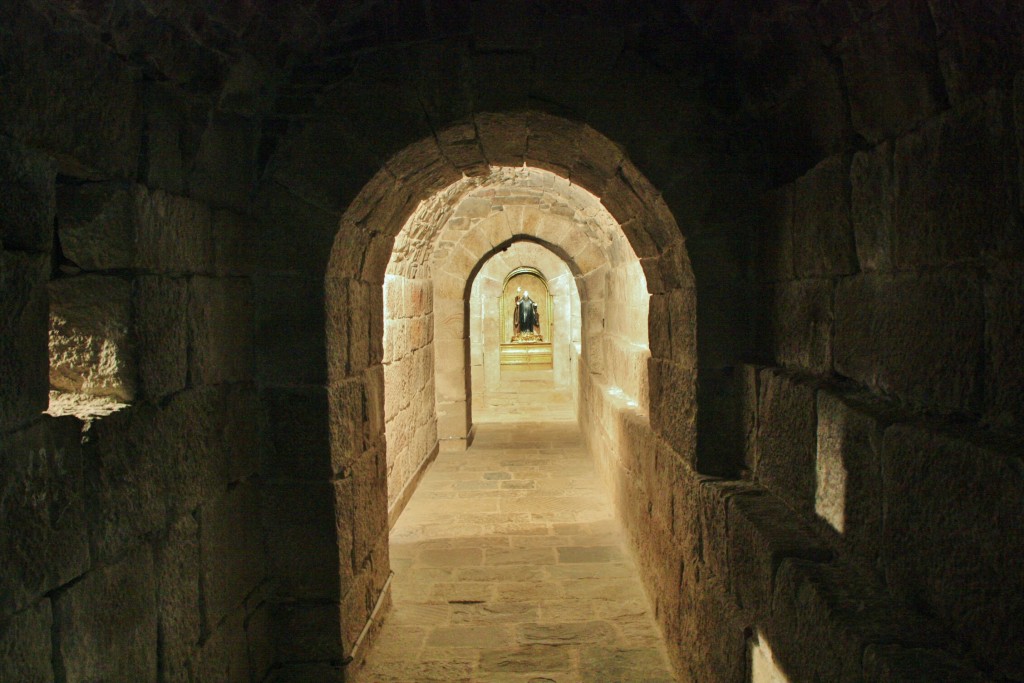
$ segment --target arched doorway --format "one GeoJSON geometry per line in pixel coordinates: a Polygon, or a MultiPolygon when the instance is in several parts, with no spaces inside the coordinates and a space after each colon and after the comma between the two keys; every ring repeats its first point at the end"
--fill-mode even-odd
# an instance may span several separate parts
{"type": "Polygon", "coordinates": [[[624,461],[643,456],[633,452],[637,425],[663,440],[685,460],[693,459],[696,373],[695,322],[692,313],[682,317],[650,316],[636,304],[642,298],[652,310],[667,311],[672,301],[693,312],[694,283],[680,232],[660,196],[611,142],[587,127],[542,114],[496,116],[503,126],[488,126],[457,143],[483,149],[489,166],[468,177],[450,161],[453,130],[404,149],[365,187],[343,216],[325,277],[327,367],[329,383],[332,462],[341,463],[349,495],[336,498],[335,517],[351,524],[350,550],[340,605],[343,649],[352,656],[387,593],[388,472],[385,441],[385,275],[400,279],[404,303],[407,282],[430,279],[427,314],[433,326],[435,421],[438,443],[465,448],[473,434],[467,309],[472,279],[485,257],[521,239],[540,243],[561,256],[573,271],[581,296],[581,347],[579,375],[580,419],[587,441],[608,456],[601,468],[621,508],[629,489],[616,482],[625,474],[624,461]],[[543,181],[567,196],[590,195],[582,210],[588,221],[533,221],[525,208],[496,217],[472,192],[494,190],[488,181],[512,173],[543,181]],[[505,137],[544,140],[544,131],[561,141],[559,145],[508,146],[505,137]],[[473,213],[479,229],[458,231],[460,212],[473,213]],[[616,224],[616,231],[586,231],[606,217],[616,224]]]}
{"type": "Polygon", "coordinates": [[[575,279],[567,264],[553,252],[536,243],[521,241],[494,255],[483,264],[473,281],[470,299],[470,317],[472,409],[475,421],[517,421],[525,418],[576,419],[576,381],[581,343],[580,298],[575,279]],[[515,301],[526,290],[538,304],[540,323],[537,340],[515,335],[515,301]]]}

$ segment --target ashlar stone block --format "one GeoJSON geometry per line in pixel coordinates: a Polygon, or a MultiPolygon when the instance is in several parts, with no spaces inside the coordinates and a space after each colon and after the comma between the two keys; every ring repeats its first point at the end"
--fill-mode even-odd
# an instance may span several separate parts
{"type": "Polygon", "coordinates": [[[580,155],[573,167],[570,177],[573,183],[579,185],[600,198],[604,195],[604,189],[610,177],[614,176],[623,159],[623,153],[621,149],[611,143],[602,135],[589,126],[583,126],[580,135],[580,155]]]}
{"type": "Polygon", "coordinates": [[[213,247],[211,213],[207,206],[194,200],[171,195],[161,190],[151,192],[137,185],[133,191],[137,241],[137,266],[154,273],[180,274],[187,273],[208,273],[212,271],[213,261],[213,247]]]}
{"type": "Polygon", "coordinates": [[[856,270],[854,238],[850,218],[849,160],[840,154],[824,160],[795,182],[794,189],[793,238],[793,255],[795,274],[800,277],[831,276],[849,274],[856,270]]]}
{"type": "Polygon", "coordinates": [[[891,271],[894,263],[892,250],[895,201],[895,185],[893,175],[893,144],[887,141],[872,150],[855,153],[851,168],[851,212],[858,260],[861,271],[891,271]]]}
{"type": "Polygon", "coordinates": [[[673,350],[672,329],[669,316],[670,304],[669,294],[655,294],[650,297],[648,313],[649,346],[652,358],[671,359],[673,350]]]}
{"type": "Polygon", "coordinates": [[[470,415],[468,403],[464,401],[455,401],[439,402],[438,407],[437,426],[439,438],[445,441],[461,441],[464,446],[470,425],[470,415]]]}
{"type": "Polygon", "coordinates": [[[217,111],[212,115],[200,142],[188,182],[190,195],[215,205],[243,211],[248,207],[255,180],[253,173],[259,139],[259,126],[250,118],[236,114],[217,111]]]}
{"type": "Polygon", "coordinates": [[[944,644],[946,639],[941,631],[915,614],[905,611],[877,585],[850,568],[838,563],[823,564],[802,559],[786,558],[776,572],[772,615],[766,620],[764,631],[772,645],[775,659],[793,680],[862,680],[863,653],[866,646],[875,643],[898,643],[910,647],[934,647],[944,644]]]}
{"type": "MultiPolygon", "coordinates": [[[[332,466],[330,421],[331,417],[328,390],[320,386],[271,388],[263,390],[261,396],[267,429],[267,439],[264,445],[267,470],[272,476],[299,479],[326,479],[336,474],[340,467],[332,466]]],[[[357,406],[361,420],[362,407],[361,403],[357,406]]],[[[339,414],[344,409],[338,406],[339,414]]],[[[359,391],[358,399],[363,394],[359,391]]]]}
{"type": "Polygon", "coordinates": [[[770,314],[771,318],[767,330],[771,336],[766,342],[769,349],[781,365],[827,376],[832,370],[833,318],[833,284],[831,279],[814,278],[775,284],[769,290],[771,299],[770,314]]]}
{"type": "Polygon", "coordinates": [[[44,154],[27,148],[11,138],[0,136],[0,194],[3,198],[0,208],[0,241],[6,248],[36,252],[46,252],[51,248],[55,205],[55,180],[57,168],[56,162],[44,154]]]}
{"type": "Polygon", "coordinates": [[[253,331],[254,321],[250,281],[240,278],[217,278],[195,277],[189,283],[189,321],[190,375],[193,382],[199,384],[216,384],[251,380],[253,374],[253,331]]]}
{"type": "Polygon", "coordinates": [[[141,394],[149,399],[154,400],[184,389],[187,381],[189,367],[188,344],[188,301],[189,289],[187,279],[162,276],[141,276],[136,279],[133,293],[134,327],[141,394]]]}
{"type": "Polygon", "coordinates": [[[140,403],[95,422],[92,427],[87,463],[91,469],[87,487],[92,545],[102,559],[116,556],[142,536],[166,527],[169,514],[175,518],[211,499],[228,484],[227,454],[232,451],[225,442],[224,400],[220,391],[213,389],[182,391],[162,406],[140,403]]]}
{"type": "Polygon", "coordinates": [[[151,547],[143,546],[132,552],[116,564],[90,572],[81,580],[59,594],[55,601],[55,619],[59,631],[57,652],[68,683],[82,683],[99,680],[127,680],[148,681],[155,680],[157,675],[157,628],[156,581],[151,547]]]}
{"type": "Polygon", "coordinates": [[[364,562],[382,541],[386,544],[388,535],[387,482],[386,456],[383,450],[374,450],[368,451],[353,463],[352,471],[351,500],[346,502],[353,507],[353,546],[356,570],[365,569],[364,562]]]}
{"type": "Polygon", "coordinates": [[[649,359],[648,364],[650,384],[651,426],[668,444],[688,462],[692,464],[695,453],[696,399],[696,383],[694,371],[673,363],[654,359],[649,359]]]}
{"type": "Polygon", "coordinates": [[[286,146],[282,146],[274,172],[274,180],[305,199],[332,212],[339,212],[354,198],[379,169],[379,160],[370,154],[337,123],[338,117],[334,115],[318,121],[308,121],[301,133],[290,137],[286,146]]]}
{"type": "Polygon", "coordinates": [[[112,182],[100,182],[81,184],[62,184],[57,188],[56,201],[60,244],[63,255],[77,266],[88,271],[132,268],[135,263],[135,228],[133,208],[133,193],[127,184],[112,182]]]}
{"type": "Polygon", "coordinates": [[[328,311],[329,318],[325,321],[324,284],[322,280],[289,276],[268,276],[255,279],[254,300],[256,315],[256,365],[258,378],[265,383],[287,385],[324,383],[327,375],[326,325],[338,346],[331,348],[331,364],[339,364],[338,374],[341,378],[347,376],[347,329],[344,317],[344,308],[328,311]]]}
{"type": "Polygon", "coordinates": [[[169,514],[175,515],[193,510],[202,503],[211,500],[224,489],[228,481],[229,461],[237,444],[227,440],[226,388],[201,387],[178,393],[158,409],[156,415],[140,425],[147,448],[156,452],[162,467],[167,488],[169,514]]]}
{"type": "Polygon", "coordinates": [[[242,483],[232,488],[217,500],[203,505],[200,516],[201,579],[205,624],[210,627],[243,603],[243,599],[266,577],[266,556],[260,519],[260,507],[259,498],[252,484],[242,483]]]}
{"type": "Polygon", "coordinates": [[[243,609],[238,608],[222,622],[217,625],[210,636],[203,645],[197,667],[198,671],[197,680],[210,681],[226,681],[244,683],[251,680],[248,650],[244,620],[245,614],[243,609]]]}
{"type": "Polygon", "coordinates": [[[50,150],[57,156],[63,173],[84,177],[108,176],[131,178],[137,169],[141,139],[141,118],[138,105],[138,85],[140,70],[129,64],[106,46],[87,37],[87,32],[56,31],[32,8],[25,6],[13,11],[8,26],[11,36],[48,36],[47,40],[7,40],[0,48],[0,59],[7,65],[5,95],[0,105],[0,127],[33,146],[50,150]]]}
{"type": "Polygon", "coordinates": [[[46,418],[25,429],[4,435],[1,451],[4,465],[0,470],[0,515],[4,521],[0,528],[0,553],[4,558],[4,571],[0,573],[0,609],[7,612],[23,608],[39,595],[67,583],[85,571],[90,561],[84,504],[80,422],[72,417],[46,418]]]}
{"type": "Polygon", "coordinates": [[[453,212],[453,217],[463,217],[469,219],[481,219],[486,218],[490,215],[492,207],[492,199],[488,197],[473,196],[469,196],[460,201],[453,212]]]}
{"type": "Polygon", "coordinates": [[[165,81],[149,81],[141,85],[140,92],[141,107],[147,137],[146,153],[140,168],[140,180],[149,187],[179,194],[185,191],[186,167],[194,154],[203,129],[208,119],[208,102],[193,99],[172,83],[165,81]]]}
{"type": "Polygon", "coordinates": [[[893,418],[883,408],[866,404],[823,389],[817,393],[817,437],[815,513],[841,535],[845,543],[874,567],[878,564],[883,513],[881,470],[882,433],[893,418]]]}
{"type": "Polygon", "coordinates": [[[491,165],[522,166],[525,159],[529,129],[529,120],[526,115],[518,114],[479,113],[474,116],[474,120],[484,154],[491,165]]]}
{"type": "Polygon", "coordinates": [[[582,127],[578,123],[552,118],[544,121],[545,125],[531,129],[528,139],[527,160],[529,165],[549,170],[559,176],[567,178],[580,154],[580,142],[582,135],[582,127]]]}
{"type": "Polygon", "coordinates": [[[185,514],[171,525],[166,538],[157,543],[155,557],[157,573],[157,600],[161,670],[164,680],[183,683],[190,681],[201,635],[200,591],[200,564],[199,527],[192,514],[185,514]]]}
{"type": "Polygon", "coordinates": [[[215,210],[212,216],[212,228],[214,244],[214,269],[217,276],[249,276],[254,272],[257,262],[257,230],[255,220],[232,211],[224,210],[215,210]]]}
{"type": "Polygon", "coordinates": [[[945,409],[977,410],[981,400],[981,382],[979,362],[983,352],[984,323],[981,285],[975,271],[951,269],[922,274],[904,273],[893,275],[870,273],[843,279],[836,285],[834,354],[836,371],[880,391],[920,404],[945,409]]]}
{"type": "Polygon", "coordinates": [[[1021,579],[1024,575],[1024,532],[1019,521],[1024,497],[1024,471],[1019,446],[937,430],[928,425],[898,424],[886,429],[882,449],[882,475],[884,496],[882,551],[887,581],[897,595],[923,604],[942,624],[967,645],[978,658],[991,663],[997,676],[1010,676],[1024,667],[1024,654],[1013,638],[1023,636],[1020,616],[1024,611],[1024,594],[1021,590],[1021,579]]]}
{"type": "MultiPolygon", "coordinates": [[[[298,600],[273,604],[273,621],[279,625],[276,634],[276,646],[279,662],[285,665],[318,662],[340,661],[344,656],[341,634],[342,621],[340,604],[336,602],[323,600],[313,601],[298,600]]],[[[316,669],[316,675],[312,679],[306,676],[314,675],[307,670],[293,678],[286,677],[282,679],[298,682],[305,680],[332,680],[316,669]]],[[[339,682],[345,678],[339,677],[339,682]]]]}
{"type": "Polygon", "coordinates": [[[463,124],[453,126],[437,133],[438,144],[442,153],[456,168],[461,169],[467,176],[485,175],[489,172],[489,168],[476,134],[476,128],[471,124],[463,124]]]}
{"type": "Polygon", "coordinates": [[[269,271],[292,273],[323,273],[330,259],[337,261],[332,269],[349,275],[357,272],[370,238],[369,233],[354,223],[348,223],[339,236],[340,215],[310,203],[294,194],[287,188],[275,182],[266,182],[255,201],[256,239],[261,246],[256,255],[256,264],[269,271]],[[338,247],[331,253],[337,235],[338,247]]]}
{"type": "Polygon", "coordinates": [[[353,574],[353,545],[351,515],[351,478],[344,478],[333,483],[312,481],[291,482],[279,481],[265,485],[263,492],[263,518],[266,529],[271,576],[280,588],[282,594],[312,601],[336,599],[349,589],[353,574]],[[345,511],[340,517],[334,506],[336,500],[344,500],[345,511]]]}
{"type": "Polygon", "coordinates": [[[759,495],[741,495],[730,498],[727,511],[729,585],[738,607],[754,620],[770,613],[776,570],[784,558],[798,558],[826,563],[832,555],[826,544],[800,525],[792,511],[779,499],[767,492],[759,495]]]}
{"type": "Polygon", "coordinates": [[[896,190],[893,230],[893,247],[896,265],[902,269],[976,259],[982,256],[1020,250],[1024,235],[1014,215],[1017,172],[1014,163],[1012,129],[1008,103],[1002,94],[993,94],[947,112],[897,141],[894,159],[894,174],[896,190]]]}
{"type": "Polygon", "coordinates": [[[767,282],[787,281],[793,279],[794,275],[793,257],[794,253],[793,238],[793,187],[790,183],[769,193],[763,199],[764,223],[758,234],[758,244],[760,267],[763,280],[767,282]]]}
{"type": "Polygon", "coordinates": [[[757,460],[755,464],[755,478],[768,489],[799,510],[812,512],[814,507],[816,480],[815,469],[816,447],[816,422],[815,385],[777,369],[768,368],[761,371],[759,387],[757,445],[757,460]]]}
{"type": "Polygon", "coordinates": [[[93,423],[87,453],[86,502],[88,509],[90,544],[99,559],[113,558],[145,534],[165,525],[167,511],[166,486],[159,452],[151,450],[145,437],[147,430],[145,422],[153,417],[154,410],[140,406],[132,406],[93,423]]]}
{"type": "Polygon", "coordinates": [[[49,386],[48,375],[49,359],[47,345],[48,317],[49,313],[46,283],[51,263],[48,257],[0,251],[0,375],[5,379],[0,384],[0,429],[11,429],[35,419],[47,407],[49,386]]]}
{"type": "Polygon", "coordinates": [[[252,608],[246,619],[245,625],[249,664],[252,679],[262,681],[266,679],[275,662],[276,653],[273,646],[273,633],[274,625],[271,620],[269,602],[263,602],[252,608]]]}
{"type": "Polygon", "coordinates": [[[692,581],[690,586],[685,586],[680,613],[680,642],[692,642],[706,634],[715,634],[708,648],[700,648],[699,651],[680,655],[672,654],[683,658],[696,680],[709,671],[723,672],[723,680],[743,680],[745,664],[745,653],[744,624],[738,610],[723,595],[717,584],[711,582],[700,584],[692,581]]]}
{"type": "Polygon", "coordinates": [[[52,683],[54,679],[51,655],[52,649],[52,622],[51,603],[49,599],[44,599],[34,605],[0,621],[0,680],[30,683],[52,683]]]}
{"type": "Polygon", "coordinates": [[[912,0],[908,2],[890,4],[864,22],[844,44],[840,54],[854,129],[869,141],[876,142],[904,131],[935,113],[945,98],[944,86],[935,58],[935,45],[931,36],[934,28],[926,0],[912,0]]]}

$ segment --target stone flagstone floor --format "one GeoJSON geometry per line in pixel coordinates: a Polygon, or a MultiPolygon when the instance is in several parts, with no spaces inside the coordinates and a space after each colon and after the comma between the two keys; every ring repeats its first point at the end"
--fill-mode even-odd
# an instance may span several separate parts
{"type": "Polygon", "coordinates": [[[556,388],[552,369],[542,370],[503,369],[497,386],[482,386],[473,392],[473,413],[476,423],[500,422],[507,423],[517,423],[537,421],[576,421],[576,412],[569,387],[556,388]]]}
{"type": "Polygon", "coordinates": [[[441,452],[393,530],[391,540],[393,606],[363,666],[353,674],[358,683],[443,681],[556,682],[674,681],[652,613],[608,500],[573,422],[479,425],[475,443],[466,453],[441,452]]]}

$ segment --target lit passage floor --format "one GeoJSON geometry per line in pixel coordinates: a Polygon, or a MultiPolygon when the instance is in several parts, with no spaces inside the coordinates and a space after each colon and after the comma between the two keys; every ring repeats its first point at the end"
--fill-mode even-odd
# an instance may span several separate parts
{"type": "Polygon", "coordinates": [[[574,423],[481,424],[474,445],[465,453],[441,453],[391,533],[393,608],[355,680],[366,681],[531,681],[535,683],[582,681],[674,681],[660,636],[619,525],[574,423]]]}

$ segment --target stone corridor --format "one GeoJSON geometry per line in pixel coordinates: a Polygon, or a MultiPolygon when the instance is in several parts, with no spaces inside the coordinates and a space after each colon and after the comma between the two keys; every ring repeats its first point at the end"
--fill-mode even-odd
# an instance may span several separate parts
{"type": "Polygon", "coordinates": [[[558,681],[674,681],[657,628],[613,509],[573,422],[536,422],[515,424],[481,423],[474,444],[465,452],[441,452],[391,533],[393,607],[356,679],[359,683],[425,681],[558,681]]]}
{"type": "Polygon", "coordinates": [[[318,683],[452,681],[672,680],[689,683],[903,682],[1024,683],[1024,2],[981,0],[530,0],[291,0],[0,0],[0,683],[318,683]],[[541,340],[514,330],[516,295],[535,300],[541,340]]]}

